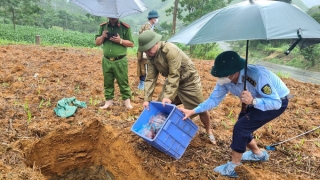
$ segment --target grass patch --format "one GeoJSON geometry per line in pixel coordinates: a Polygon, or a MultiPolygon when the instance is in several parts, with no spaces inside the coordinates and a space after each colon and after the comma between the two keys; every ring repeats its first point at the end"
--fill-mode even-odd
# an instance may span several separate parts
{"type": "Polygon", "coordinates": [[[9,40],[0,39],[0,45],[28,45],[32,43],[24,42],[26,41],[18,42],[17,42],[9,40]]]}
{"type": "Polygon", "coordinates": [[[275,73],[278,77],[283,78],[289,78],[290,76],[290,74],[285,72],[280,71],[275,73]]]}
{"type": "Polygon", "coordinates": [[[286,65],[289,66],[295,67],[298,68],[306,69],[311,66],[311,62],[305,60],[300,58],[293,58],[292,60],[287,62],[286,65]]]}

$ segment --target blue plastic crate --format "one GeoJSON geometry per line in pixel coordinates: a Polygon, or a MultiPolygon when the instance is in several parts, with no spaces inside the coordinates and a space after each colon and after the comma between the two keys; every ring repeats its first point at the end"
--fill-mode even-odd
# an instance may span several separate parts
{"type": "Polygon", "coordinates": [[[138,135],[154,147],[172,157],[176,159],[180,159],[183,154],[198,130],[198,128],[190,119],[182,120],[184,116],[182,112],[178,110],[176,106],[171,104],[166,104],[164,108],[161,102],[155,102],[153,101],[149,103],[149,111],[145,109],[143,111],[140,115],[136,122],[132,125],[131,131],[138,135]],[[155,139],[151,139],[139,133],[142,127],[148,123],[151,116],[155,115],[160,112],[164,113],[169,115],[168,116],[165,122],[154,138],[155,139]]]}

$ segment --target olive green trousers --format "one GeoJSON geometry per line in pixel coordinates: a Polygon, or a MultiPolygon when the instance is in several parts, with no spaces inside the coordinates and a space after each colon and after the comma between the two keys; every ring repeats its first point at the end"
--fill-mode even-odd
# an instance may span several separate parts
{"type": "Polygon", "coordinates": [[[110,100],[114,98],[114,80],[116,79],[117,82],[120,90],[121,96],[123,100],[127,99],[131,97],[131,92],[130,87],[128,81],[128,62],[126,57],[123,58],[119,60],[116,60],[112,61],[103,57],[102,62],[102,67],[104,79],[104,95],[106,100],[110,100]]]}

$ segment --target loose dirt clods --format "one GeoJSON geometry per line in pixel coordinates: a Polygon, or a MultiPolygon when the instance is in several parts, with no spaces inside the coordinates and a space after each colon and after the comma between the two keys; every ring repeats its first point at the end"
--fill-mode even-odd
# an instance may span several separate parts
{"type": "MultiPolygon", "coordinates": [[[[214,146],[198,133],[193,140],[180,160],[176,160],[157,150],[131,132],[130,128],[142,111],[143,93],[137,90],[138,80],[136,76],[136,57],[129,57],[129,82],[133,93],[132,104],[134,108],[128,111],[123,105],[117,85],[115,92],[114,106],[106,110],[100,110],[99,106],[104,103],[103,92],[103,79],[101,67],[101,58],[102,54],[101,50],[17,45],[0,46],[0,179],[83,179],[84,177],[96,179],[168,179],[228,179],[213,172],[213,168],[231,160],[230,147],[232,130],[241,106],[240,99],[229,94],[218,107],[210,111],[211,122],[218,144],[214,146]],[[74,95],[78,100],[87,102],[88,108],[78,108],[77,112],[70,118],[59,118],[53,111],[59,99],[73,97],[74,95]]],[[[239,179],[289,179],[320,179],[320,129],[278,146],[276,151],[269,151],[271,161],[263,163],[244,163],[236,169],[239,175],[239,179]]],[[[289,106],[285,113],[253,134],[259,147],[263,148],[268,145],[282,141],[312,129],[320,125],[320,85],[304,83],[289,78],[283,80],[295,96],[290,102],[289,106]]],[[[209,74],[214,61],[193,60],[202,79],[204,97],[208,97],[214,87],[216,79],[209,74]]],[[[160,77],[154,97],[158,94],[165,79],[160,77]]],[[[202,126],[197,116],[194,121],[198,126],[202,126]]]]}

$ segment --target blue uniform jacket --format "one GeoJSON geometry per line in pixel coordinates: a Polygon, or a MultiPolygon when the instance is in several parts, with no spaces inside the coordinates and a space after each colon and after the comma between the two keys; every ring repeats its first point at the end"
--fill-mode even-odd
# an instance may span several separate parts
{"type": "MultiPolygon", "coordinates": [[[[257,101],[256,105],[254,107],[263,111],[272,110],[276,110],[280,108],[282,103],[280,98],[284,97],[288,95],[290,91],[279,77],[272,72],[268,70],[264,67],[257,65],[248,65],[247,74],[247,84],[246,82],[247,89],[257,101]]],[[[234,95],[240,97],[241,93],[244,89],[244,69],[241,69],[237,84],[231,83],[220,85],[217,83],[214,89],[209,98],[199,105],[194,109],[197,114],[204,111],[209,110],[217,106],[224,98],[229,91],[234,95]]]]}

